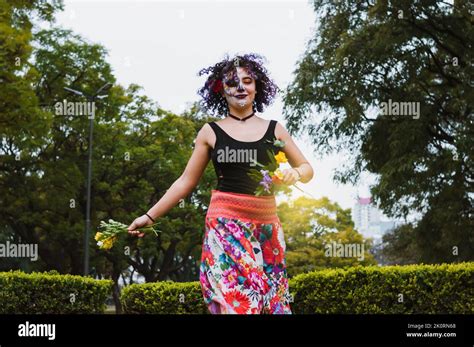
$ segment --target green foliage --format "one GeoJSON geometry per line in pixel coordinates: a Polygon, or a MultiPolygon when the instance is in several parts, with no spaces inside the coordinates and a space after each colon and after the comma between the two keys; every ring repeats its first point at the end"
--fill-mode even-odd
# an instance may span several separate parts
{"type": "MultiPolygon", "coordinates": [[[[56,115],[54,106],[58,101],[85,102],[84,98],[65,91],[64,87],[80,90],[90,95],[107,81],[115,85],[107,91],[107,97],[96,101],[96,111],[94,123],[91,218],[92,228],[89,243],[92,268],[95,274],[111,277],[115,281],[130,268],[144,276],[147,281],[171,279],[178,280],[196,279],[202,231],[202,219],[209,200],[209,188],[214,185],[213,168],[209,166],[196,189],[159,221],[166,231],[159,237],[146,237],[140,240],[127,234],[121,237],[116,247],[110,251],[99,250],[93,238],[100,221],[112,219],[128,224],[151,207],[182,173],[193,149],[193,139],[207,119],[201,116],[193,117],[201,111],[195,108],[182,117],[163,110],[143,94],[140,87],[132,84],[126,88],[116,85],[112,70],[106,59],[107,52],[104,47],[89,42],[68,30],[54,28],[49,30],[37,30],[31,46],[31,65],[41,78],[32,76],[25,84],[29,88],[23,106],[31,104],[31,108],[22,110],[20,114],[32,116],[24,122],[16,116],[17,106],[0,111],[0,132],[5,141],[0,149],[0,187],[2,194],[0,205],[0,238],[13,242],[38,244],[40,259],[27,269],[39,271],[55,269],[62,273],[81,274],[83,267],[84,212],[86,207],[86,191],[89,121],[86,115],[56,115]]],[[[26,270],[25,264],[11,264],[6,268],[19,267],[26,270]]],[[[21,96],[15,93],[15,101],[21,96]]]]}
{"type": "MultiPolygon", "coordinates": [[[[364,267],[360,266],[346,269],[326,269],[296,276],[289,281],[290,292],[295,300],[291,305],[293,313],[300,314],[466,314],[474,314],[474,263],[461,263],[457,264],[392,266],[385,267],[371,266],[364,267]]],[[[170,282],[135,284],[123,289],[121,299],[126,313],[166,314],[201,313],[208,313],[203,300],[199,282],[182,283],[170,282]]]]}
{"type": "Polygon", "coordinates": [[[421,263],[420,248],[427,246],[418,242],[422,241],[416,237],[415,230],[412,224],[403,224],[383,235],[382,244],[379,250],[377,251],[379,256],[383,259],[383,264],[403,265],[421,263]]]}
{"type": "Polygon", "coordinates": [[[461,263],[457,264],[421,265],[374,267],[355,267],[347,269],[330,269],[297,276],[291,280],[290,287],[294,297],[293,309],[295,313],[364,314],[470,314],[474,313],[474,263],[461,263]]]}
{"type": "Polygon", "coordinates": [[[389,216],[404,217],[413,212],[422,217],[414,229],[414,237],[421,246],[417,248],[420,260],[426,263],[470,261],[474,260],[474,239],[471,235],[474,228],[473,210],[474,172],[474,131],[472,79],[473,35],[469,2],[463,1],[446,2],[438,1],[331,1],[315,0],[313,6],[320,20],[314,36],[297,67],[294,80],[287,89],[284,99],[284,112],[289,132],[296,133],[306,130],[320,154],[346,151],[350,157],[336,173],[335,179],[343,183],[350,182],[356,184],[362,172],[370,172],[378,176],[377,182],[371,187],[371,194],[376,204],[389,216]],[[381,112],[382,104],[391,101],[399,103],[407,102],[419,104],[419,115],[394,115],[381,112]],[[452,246],[459,247],[459,254],[453,257],[452,246]]]}
{"type": "Polygon", "coordinates": [[[205,306],[199,282],[191,282],[183,283],[167,281],[157,283],[135,284],[125,287],[122,291],[121,300],[125,313],[134,314],[140,313],[151,314],[203,314],[208,313],[207,307],[205,306]]]}
{"type": "Polygon", "coordinates": [[[9,272],[0,272],[0,314],[61,314],[90,313],[104,313],[106,307],[105,302],[106,298],[110,294],[112,286],[112,281],[108,280],[95,280],[91,278],[69,275],[60,275],[56,270],[49,273],[34,273],[28,274],[17,271],[11,271],[9,272]]]}
{"type": "Polygon", "coordinates": [[[278,205],[278,213],[284,232],[287,247],[286,254],[288,273],[291,278],[297,274],[332,267],[341,267],[361,265],[375,265],[376,261],[370,251],[372,244],[371,239],[366,239],[354,229],[350,209],[344,210],[336,203],[331,203],[328,198],[312,199],[301,197],[289,203],[284,202],[278,205]],[[327,256],[326,249],[334,243],[343,245],[348,244],[364,246],[363,251],[363,258],[327,256]]]}

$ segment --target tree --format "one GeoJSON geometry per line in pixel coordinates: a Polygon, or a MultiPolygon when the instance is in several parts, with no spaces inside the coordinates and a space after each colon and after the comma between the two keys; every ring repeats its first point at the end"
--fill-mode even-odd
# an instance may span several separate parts
{"type": "MultiPolygon", "coordinates": [[[[28,164],[31,160],[30,154],[37,150],[39,146],[44,145],[50,122],[49,116],[38,107],[38,98],[31,86],[38,81],[39,75],[30,61],[32,49],[31,45],[33,21],[53,22],[55,12],[63,8],[62,1],[0,1],[0,8],[0,73],[0,204],[1,208],[0,229],[2,241],[10,241],[16,243],[29,241],[24,228],[16,229],[7,220],[18,222],[22,218],[26,218],[24,211],[20,214],[21,208],[25,207],[25,199],[22,193],[25,180],[34,181],[28,168],[28,164]],[[45,119],[41,123],[37,119],[45,119]]],[[[23,266],[29,269],[31,264],[26,264],[22,261],[6,261],[17,266],[23,266]]]]}
{"type": "Polygon", "coordinates": [[[313,3],[319,19],[317,35],[311,41],[295,72],[295,79],[287,89],[284,98],[284,112],[291,134],[307,130],[319,152],[347,151],[352,158],[334,175],[337,181],[344,183],[357,181],[361,172],[368,171],[378,176],[378,182],[370,188],[376,204],[389,216],[406,218],[409,213],[417,212],[423,216],[414,226],[414,238],[425,247],[420,248],[420,262],[464,261],[474,259],[474,240],[471,235],[474,228],[474,132],[473,95],[471,85],[472,43],[473,31],[467,2],[455,0],[453,4],[435,0],[390,2],[386,1],[328,1],[318,0],[313,3]],[[459,255],[453,255],[452,248],[459,247],[459,255]],[[320,113],[316,119],[310,117],[313,111],[320,113]]]}
{"type": "Polygon", "coordinates": [[[278,204],[278,214],[283,228],[287,246],[286,254],[288,275],[292,277],[297,274],[330,267],[339,267],[376,264],[373,255],[369,253],[372,243],[370,239],[364,240],[363,236],[356,231],[352,222],[350,209],[343,210],[337,203],[330,202],[328,198],[314,199],[309,199],[305,197],[300,197],[294,201],[278,204]],[[360,254],[352,253],[358,257],[353,257],[348,254],[342,254],[342,258],[333,252],[334,247],[344,247],[343,245],[351,246],[362,251],[360,254]]]}
{"type": "MultiPolygon", "coordinates": [[[[77,113],[71,114],[58,113],[56,107],[59,102],[85,102],[82,98],[66,92],[63,87],[78,89],[90,94],[107,82],[114,83],[115,79],[106,60],[106,50],[99,45],[91,44],[66,29],[40,30],[35,36],[31,58],[31,66],[37,77],[25,82],[34,101],[30,108],[35,117],[30,123],[12,122],[15,110],[2,110],[0,121],[10,126],[3,128],[2,141],[0,183],[2,196],[0,214],[2,239],[14,238],[18,242],[39,244],[39,261],[26,268],[24,264],[10,264],[27,270],[56,270],[62,273],[82,274],[83,264],[83,244],[89,115],[77,113]]],[[[175,179],[182,173],[193,148],[193,140],[206,119],[189,112],[183,117],[162,110],[142,93],[138,85],[130,85],[127,89],[115,84],[108,92],[107,98],[96,101],[94,136],[92,191],[92,226],[95,231],[101,220],[113,219],[127,223],[145,211],[160,198],[175,179]]],[[[140,240],[126,234],[110,252],[99,250],[91,236],[91,265],[96,275],[112,278],[115,282],[114,295],[118,303],[118,279],[132,267],[149,281],[169,279],[180,280],[196,280],[200,257],[200,243],[203,230],[203,219],[209,200],[209,188],[214,181],[213,171],[209,167],[196,190],[160,221],[163,232],[159,237],[147,237],[140,240]]]]}
{"type": "Polygon", "coordinates": [[[404,265],[420,263],[421,262],[420,251],[422,245],[418,245],[413,225],[411,224],[403,224],[383,235],[381,247],[378,251],[378,255],[382,257],[384,264],[393,265],[404,265]]]}

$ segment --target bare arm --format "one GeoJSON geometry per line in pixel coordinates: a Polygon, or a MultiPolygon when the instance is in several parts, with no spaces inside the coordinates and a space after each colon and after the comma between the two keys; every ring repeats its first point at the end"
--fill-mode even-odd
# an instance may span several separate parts
{"type": "Polygon", "coordinates": [[[283,126],[278,122],[275,129],[275,136],[279,139],[285,142],[285,146],[282,150],[285,154],[288,159],[288,161],[292,168],[291,170],[284,170],[284,176],[283,181],[288,184],[292,184],[296,182],[298,175],[295,171],[296,169],[299,174],[301,183],[306,183],[310,181],[313,177],[314,173],[313,169],[306,158],[301,151],[294,142],[291,136],[283,126]]]}
{"type": "MultiPolygon", "coordinates": [[[[210,159],[209,152],[210,145],[208,141],[210,126],[205,124],[199,132],[196,138],[194,150],[182,174],[170,187],[164,195],[154,206],[149,209],[147,213],[151,218],[156,219],[164,215],[178,203],[180,199],[184,198],[191,193],[198,183],[210,159]]],[[[146,225],[149,225],[153,223],[149,217],[143,215],[135,220],[127,229],[131,231],[146,225]]],[[[137,234],[135,232],[131,234],[137,234]]]]}

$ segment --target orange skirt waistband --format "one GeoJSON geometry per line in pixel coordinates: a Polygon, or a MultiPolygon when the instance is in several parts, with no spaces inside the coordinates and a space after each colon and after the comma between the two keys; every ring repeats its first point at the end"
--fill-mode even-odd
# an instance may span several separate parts
{"type": "Polygon", "coordinates": [[[206,218],[215,218],[219,217],[232,218],[259,223],[275,223],[280,221],[276,213],[277,210],[275,196],[258,196],[229,192],[224,192],[217,190],[212,190],[212,193],[209,207],[207,213],[206,218]]]}

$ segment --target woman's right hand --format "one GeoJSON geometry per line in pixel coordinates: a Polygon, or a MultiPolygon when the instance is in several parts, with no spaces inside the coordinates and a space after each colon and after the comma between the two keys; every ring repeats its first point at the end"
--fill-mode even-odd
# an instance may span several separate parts
{"type": "Polygon", "coordinates": [[[128,228],[128,233],[135,236],[142,237],[144,236],[144,233],[137,230],[136,229],[147,226],[153,224],[153,223],[149,217],[145,215],[142,215],[134,220],[130,225],[128,228]]]}

